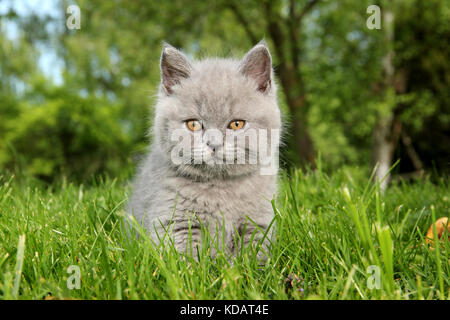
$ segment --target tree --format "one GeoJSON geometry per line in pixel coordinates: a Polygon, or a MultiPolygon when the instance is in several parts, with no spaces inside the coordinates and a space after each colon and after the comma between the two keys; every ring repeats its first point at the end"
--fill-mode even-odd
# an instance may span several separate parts
{"type": "Polygon", "coordinates": [[[384,77],[382,85],[386,101],[383,105],[385,107],[378,110],[376,125],[374,129],[373,154],[373,161],[376,167],[375,176],[375,180],[380,182],[380,187],[383,192],[385,190],[389,180],[389,170],[391,166],[394,151],[398,138],[399,125],[397,121],[395,128],[393,128],[394,120],[395,99],[394,78],[395,69],[394,64],[394,15],[392,8],[386,7],[383,12],[383,31],[385,35],[385,41],[386,53],[382,60],[382,70],[384,77]]]}
{"type": "MultiPolygon", "coordinates": [[[[13,128],[20,128],[26,112],[45,114],[55,102],[66,113],[74,99],[81,96],[80,105],[94,101],[98,111],[115,110],[108,115],[119,125],[115,131],[126,136],[128,154],[119,160],[142,154],[146,147],[152,101],[160,81],[159,59],[163,39],[195,58],[209,56],[240,57],[264,37],[269,44],[273,57],[275,71],[280,83],[280,105],[290,124],[284,135],[286,143],[281,151],[288,164],[314,165],[316,150],[320,152],[323,166],[332,170],[343,165],[362,165],[369,168],[371,158],[378,163],[385,155],[383,168],[389,168],[396,159],[402,158],[394,173],[433,168],[448,170],[450,144],[449,87],[450,36],[448,0],[401,0],[381,2],[383,20],[390,11],[395,18],[391,33],[385,24],[381,30],[371,30],[366,27],[367,7],[374,2],[370,0],[315,1],[311,0],[239,0],[192,1],[178,0],[159,2],[153,0],[100,2],[77,0],[81,13],[81,30],[65,29],[66,10],[71,1],[55,2],[55,14],[47,17],[31,12],[26,17],[8,13],[0,18],[16,23],[20,38],[10,41],[2,29],[0,33],[0,94],[2,102],[0,106],[0,162],[11,158],[6,147],[13,128]],[[62,66],[62,83],[53,88],[50,79],[44,79],[38,67],[39,53],[46,51],[56,53],[62,66]],[[52,92],[59,92],[56,99],[52,92]]],[[[25,142],[19,151],[30,155],[30,162],[41,155],[41,150],[33,153],[25,142]]],[[[26,141],[25,133],[33,134],[33,130],[22,130],[20,134],[16,132],[15,141],[26,141]]],[[[114,155],[117,151],[111,143],[107,146],[114,155]]],[[[29,122],[30,128],[43,122],[29,122]]],[[[385,175],[379,170],[378,178],[385,175]]]]}
{"type": "Polygon", "coordinates": [[[406,1],[384,2],[383,15],[384,53],[382,57],[382,73],[383,79],[374,93],[383,97],[377,112],[377,121],[374,128],[373,151],[373,163],[378,165],[374,176],[376,180],[386,179],[381,183],[381,189],[385,190],[390,177],[388,172],[396,157],[401,159],[402,171],[409,171],[408,176],[414,177],[422,174],[426,165],[444,168],[448,165],[450,139],[444,132],[449,132],[449,120],[444,116],[448,111],[449,100],[448,89],[450,82],[448,61],[450,53],[449,47],[450,29],[448,23],[449,9],[443,0],[431,0],[424,3],[420,1],[406,1]],[[431,157],[426,154],[432,153],[436,155],[431,157]]]}

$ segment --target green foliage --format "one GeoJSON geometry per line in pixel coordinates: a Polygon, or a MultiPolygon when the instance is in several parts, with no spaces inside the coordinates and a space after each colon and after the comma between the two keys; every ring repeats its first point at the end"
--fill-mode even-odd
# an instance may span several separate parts
{"type": "Polygon", "coordinates": [[[235,257],[228,257],[227,253],[220,251],[214,261],[209,256],[209,246],[199,252],[197,261],[190,255],[185,257],[177,253],[170,243],[157,249],[147,237],[137,240],[127,237],[122,228],[124,204],[127,200],[128,189],[118,184],[116,180],[98,180],[89,186],[79,185],[63,181],[50,187],[32,178],[14,179],[7,176],[0,177],[0,299],[14,298],[16,292],[19,299],[69,298],[94,299],[382,299],[433,299],[450,297],[450,241],[444,242],[432,252],[425,243],[424,236],[429,226],[436,218],[450,215],[450,186],[445,179],[439,179],[436,185],[427,180],[410,184],[398,183],[381,195],[375,185],[368,182],[367,173],[361,169],[345,168],[328,177],[321,169],[305,174],[298,170],[280,178],[281,191],[279,198],[274,204],[276,237],[272,244],[272,255],[263,267],[257,262],[256,252],[250,249],[235,257]],[[81,273],[81,288],[71,290],[67,288],[68,268],[72,265],[79,266],[81,273]],[[377,289],[368,287],[369,274],[367,268],[372,265],[380,267],[381,287],[377,289]],[[24,247],[17,247],[22,235],[25,235],[24,247]]]}
{"type": "Polygon", "coordinates": [[[22,103],[17,117],[7,123],[9,128],[0,147],[0,165],[20,173],[34,175],[49,180],[63,174],[77,180],[88,180],[91,176],[102,173],[108,173],[114,175],[119,175],[127,163],[132,146],[132,142],[125,129],[127,124],[122,122],[120,116],[122,111],[120,106],[113,104],[105,99],[90,97],[84,97],[58,89],[53,89],[39,93],[43,96],[43,103],[22,103]]]}
{"type": "Polygon", "coordinates": [[[448,1],[436,0],[428,1],[402,1],[396,5],[399,13],[396,18],[396,67],[399,71],[399,83],[405,82],[405,92],[401,96],[405,94],[409,102],[400,101],[397,113],[405,128],[415,143],[416,149],[426,166],[447,171],[450,157],[450,96],[448,88],[450,87],[450,7],[448,1]]]}
{"type": "MultiPolygon", "coordinates": [[[[134,3],[110,2],[93,3],[86,0],[79,0],[78,4],[82,14],[81,30],[64,29],[64,15],[68,1],[55,2],[55,16],[49,17],[33,13],[24,16],[11,12],[0,16],[0,138],[0,168],[15,168],[52,178],[63,172],[81,179],[92,173],[111,172],[121,165],[126,166],[134,152],[143,153],[159,79],[159,57],[163,39],[182,49],[192,58],[210,56],[240,56],[259,40],[265,38],[271,49],[276,74],[293,59],[289,44],[299,42],[298,73],[301,77],[307,101],[304,114],[315,148],[321,155],[327,169],[333,170],[345,164],[366,165],[371,157],[377,115],[391,111],[410,139],[426,170],[448,171],[450,114],[449,110],[450,64],[450,8],[448,0],[413,0],[379,1],[382,14],[387,8],[395,14],[394,43],[395,88],[383,88],[382,62],[388,47],[384,40],[384,30],[369,30],[366,26],[367,8],[373,1],[318,1],[299,23],[288,24],[291,3],[299,16],[310,1],[216,1],[208,2],[194,1],[187,7],[185,1],[177,0],[163,3],[147,0],[134,3]],[[98,131],[118,133],[116,138],[85,129],[74,148],[74,153],[92,154],[93,146],[102,146],[94,157],[109,157],[110,163],[99,161],[70,161],[67,152],[62,150],[65,141],[50,136],[41,139],[59,150],[43,150],[45,142],[27,143],[35,133],[41,137],[54,125],[58,134],[62,134],[64,124],[58,124],[59,117],[68,125],[90,122],[96,129],[98,120],[87,118],[85,114],[98,112],[102,120],[98,131]],[[57,97],[47,95],[45,83],[53,80],[43,78],[38,64],[41,53],[54,53],[62,67],[62,82],[56,85],[61,93],[57,97]],[[286,47],[279,47],[267,30],[273,20],[279,21],[286,47]],[[10,23],[17,26],[17,37],[10,40],[5,29],[10,23]],[[290,39],[290,27],[298,31],[297,42],[290,39]],[[267,4],[272,6],[274,16],[268,19],[267,4]],[[73,101],[78,101],[73,112],[68,111],[73,101]],[[281,59],[279,52],[285,52],[285,60],[281,59]],[[89,165],[81,175],[83,164],[89,165]],[[69,119],[72,115],[83,119],[69,119]],[[118,146],[125,146],[121,153],[118,146]]],[[[287,107],[285,93],[278,78],[280,100],[287,124],[286,145],[291,147],[292,126],[288,122],[293,119],[287,107]]],[[[408,172],[409,157],[400,143],[394,156],[401,159],[399,169],[408,172]]],[[[282,149],[283,164],[289,164],[296,150],[282,149]]],[[[69,128],[72,135],[82,132],[69,128]]]]}

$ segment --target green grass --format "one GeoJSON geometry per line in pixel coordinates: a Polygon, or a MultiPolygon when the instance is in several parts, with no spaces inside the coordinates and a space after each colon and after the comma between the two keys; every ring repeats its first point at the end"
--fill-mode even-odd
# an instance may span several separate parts
{"type": "Polygon", "coordinates": [[[182,257],[170,246],[158,251],[146,237],[141,241],[127,239],[122,227],[122,209],[129,193],[127,184],[108,179],[86,186],[62,182],[52,186],[44,185],[32,179],[21,179],[4,176],[0,177],[0,299],[42,299],[49,298],[100,299],[389,299],[450,299],[449,260],[450,245],[447,241],[432,252],[424,242],[424,237],[431,222],[441,216],[450,216],[450,186],[447,178],[392,185],[383,196],[370,181],[367,173],[361,170],[343,169],[329,176],[319,170],[305,174],[299,171],[281,178],[279,198],[274,206],[276,213],[276,240],[273,244],[272,256],[263,266],[259,264],[254,251],[250,249],[232,259],[220,252],[214,261],[208,257],[207,249],[199,253],[198,262],[191,257],[182,257]],[[67,270],[72,265],[79,266],[81,274],[80,289],[69,289],[66,282],[72,279],[67,270]],[[374,267],[378,265],[381,282],[381,289],[372,286],[374,267]]]}

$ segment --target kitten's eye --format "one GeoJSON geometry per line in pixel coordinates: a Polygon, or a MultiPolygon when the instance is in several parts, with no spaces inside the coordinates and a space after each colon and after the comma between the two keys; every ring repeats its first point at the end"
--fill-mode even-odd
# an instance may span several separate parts
{"type": "Polygon", "coordinates": [[[245,124],[245,121],[243,120],[234,120],[229,123],[228,128],[234,130],[238,130],[243,128],[245,124]]]}
{"type": "Polygon", "coordinates": [[[189,130],[194,131],[198,131],[202,129],[202,127],[201,123],[197,120],[189,120],[185,122],[189,130]]]}

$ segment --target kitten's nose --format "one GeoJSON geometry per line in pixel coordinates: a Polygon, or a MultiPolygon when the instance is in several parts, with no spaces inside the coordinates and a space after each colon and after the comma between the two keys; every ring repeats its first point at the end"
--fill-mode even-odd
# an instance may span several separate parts
{"type": "Polygon", "coordinates": [[[221,147],[221,144],[215,143],[210,142],[212,141],[208,141],[207,143],[207,147],[208,145],[214,153],[215,152],[221,147]]]}
{"type": "Polygon", "coordinates": [[[206,145],[214,152],[218,152],[216,151],[222,146],[223,140],[223,135],[221,131],[217,129],[211,128],[207,130],[206,130],[203,137],[204,141],[206,141],[206,145]]]}

